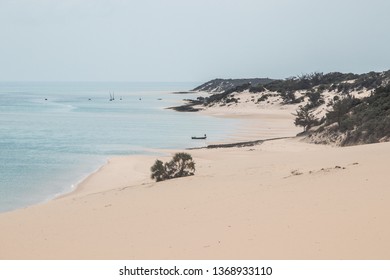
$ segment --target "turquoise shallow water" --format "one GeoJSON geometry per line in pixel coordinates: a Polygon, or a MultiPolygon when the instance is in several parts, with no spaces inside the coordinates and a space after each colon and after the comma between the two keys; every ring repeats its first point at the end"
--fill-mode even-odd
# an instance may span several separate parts
{"type": "Polygon", "coordinates": [[[188,90],[196,85],[189,83],[0,83],[0,213],[38,203],[52,198],[59,194],[70,191],[72,187],[89,174],[105,163],[110,156],[118,155],[147,154],[149,149],[182,148],[204,145],[205,141],[192,141],[190,135],[208,135],[208,141],[218,141],[233,133],[239,122],[232,120],[214,118],[192,113],[179,113],[165,108],[174,104],[185,98],[192,98],[196,95],[187,95],[171,94],[172,91],[188,90]],[[109,101],[109,91],[115,92],[115,101],[109,101]]]}

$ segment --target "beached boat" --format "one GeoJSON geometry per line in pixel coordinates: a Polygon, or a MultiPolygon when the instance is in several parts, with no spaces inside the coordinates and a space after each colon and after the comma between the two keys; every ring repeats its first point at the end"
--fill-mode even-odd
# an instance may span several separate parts
{"type": "Polygon", "coordinates": [[[199,137],[193,136],[192,135],[191,139],[198,139],[196,140],[206,139],[207,137],[205,133],[204,136],[199,137]]]}

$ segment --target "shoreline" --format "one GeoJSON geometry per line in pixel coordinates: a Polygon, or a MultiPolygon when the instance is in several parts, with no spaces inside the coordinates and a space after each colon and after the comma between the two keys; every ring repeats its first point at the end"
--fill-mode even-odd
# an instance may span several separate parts
{"type": "MultiPolygon", "coordinates": [[[[60,199],[64,197],[66,197],[77,191],[81,184],[91,176],[92,176],[102,170],[103,167],[109,163],[109,159],[106,159],[104,163],[93,171],[93,172],[87,174],[81,179],[77,182],[71,185],[71,189],[67,192],[60,193],[54,196],[54,197],[52,200],[60,199]]],[[[17,208],[16,210],[18,210],[17,208]]]]}
{"type": "MultiPolygon", "coordinates": [[[[225,147],[229,148],[234,147],[244,147],[256,145],[260,144],[265,141],[277,140],[282,138],[295,137],[297,135],[272,138],[263,138],[268,135],[261,132],[253,132],[249,136],[247,132],[244,136],[240,135],[240,130],[230,135],[226,135],[225,140],[220,141],[217,143],[212,142],[203,147],[190,147],[183,149],[147,149],[149,150],[162,152],[164,154],[180,151],[189,151],[199,149],[204,149],[225,147]]],[[[203,110],[195,111],[199,114],[206,115],[212,117],[232,119],[237,119],[241,121],[246,131],[255,131],[252,126],[254,122],[270,118],[274,121],[275,117],[278,119],[286,120],[286,115],[275,109],[269,109],[264,111],[253,110],[240,114],[230,112],[220,108],[220,110],[203,110]]],[[[105,163],[76,183],[74,189],[66,193],[56,195],[53,200],[78,194],[79,192],[84,193],[79,189],[84,189],[89,179],[107,166],[113,160],[120,158],[126,158],[133,161],[136,157],[149,158],[153,156],[148,155],[123,155],[119,156],[114,156],[106,158],[105,163]]],[[[199,93],[200,96],[205,95],[205,93],[189,91],[189,94],[199,93]]],[[[291,134],[293,131],[297,131],[301,129],[292,129],[287,133],[291,134]]],[[[161,108],[171,110],[176,107],[171,107],[167,108],[161,108]]],[[[160,156],[168,160],[168,156],[160,156]]],[[[41,203],[45,203],[53,199],[49,199],[41,203]]],[[[182,93],[171,93],[174,94],[184,94],[182,93]]],[[[136,179],[133,183],[133,184],[137,183],[136,179]]],[[[145,177],[143,181],[147,180],[145,177]]]]}
{"type": "MultiPolygon", "coordinates": [[[[238,131],[230,135],[226,135],[225,140],[220,141],[217,143],[211,142],[205,146],[199,147],[190,147],[183,149],[150,149],[153,151],[158,151],[166,155],[159,157],[169,159],[168,154],[179,151],[189,151],[199,149],[204,149],[224,147],[230,148],[233,147],[246,147],[248,143],[250,147],[252,142],[255,145],[260,144],[265,141],[270,141],[280,139],[280,137],[274,138],[265,138],[264,134],[255,132],[250,135],[247,134],[243,136],[238,131]],[[247,141],[241,141],[239,140],[250,139],[247,141]],[[257,139],[262,137],[265,139],[257,139]],[[235,141],[237,142],[230,142],[235,141]]],[[[75,195],[79,193],[83,193],[82,189],[84,189],[91,177],[93,177],[108,165],[113,160],[120,158],[127,159],[131,161],[139,157],[148,159],[153,158],[153,163],[156,157],[149,155],[123,155],[121,156],[116,156],[108,157],[105,163],[98,168],[93,172],[87,175],[77,183],[74,189],[67,193],[61,195],[53,199],[75,195]]],[[[261,120],[266,116],[271,116],[273,115],[268,113],[265,115],[262,113],[251,114],[239,115],[228,113],[220,113],[216,114],[212,112],[202,111],[198,111],[198,113],[212,117],[229,118],[237,119],[241,120],[246,130],[255,130],[250,128],[254,121],[255,122],[261,120]]],[[[149,179],[149,175],[142,179],[142,181],[149,179]]],[[[135,180],[130,183],[134,184],[139,181],[135,180]]],[[[294,136],[285,136],[288,137],[296,137],[294,136]]],[[[274,109],[269,111],[274,112],[274,109]]],[[[149,167],[152,166],[152,162],[149,167]]]]}
{"type": "MultiPolygon", "coordinates": [[[[301,142],[299,136],[294,138],[265,141],[250,147],[231,147],[227,149],[208,149],[184,150],[193,156],[197,169],[194,176],[169,180],[157,183],[150,179],[149,168],[157,158],[166,161],[170,156],[160,156],[138,155],[113,157],[102,167],[83,181],[76,190],[60,198],[39,205],[0,214],[0,226],[4,229],[0,233],[0,259],[389,259],[390,227],[387,222],[390,211],[390,191],[387,187],[386,168],[390,162],[386,156],[390,143],[385,143],[341,148],[301,142]]],[[[259,135],[263,132],[254,127],[255,131],[247,136],[259,135]]],[[[290,133],[297,129],[290,124],[290,133]]],[[[168,155],[177,150],[165,150],[168,155]]],[[[259,116],[253,116],[253,121],[259,120],[259,116]]],[[[272,125],[272,116],[268,120],[272,125]]]]}

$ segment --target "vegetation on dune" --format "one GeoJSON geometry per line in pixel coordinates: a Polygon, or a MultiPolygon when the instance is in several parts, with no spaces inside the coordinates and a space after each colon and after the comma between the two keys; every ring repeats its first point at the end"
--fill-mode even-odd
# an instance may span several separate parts
{"type": "Polygon", "coordinates": [[[335,123],[339,124],[334,129],[335,131],[346,134],[345,140],[343,141],[342,145],[350,145],[362,143],[374,143],[383,141],[387,141],[390,137],[390,86],[376,88],[374,93],[370,96],[362,99],[348,98],[338,101],[334,104],[333,108],[334,109],[327,114],[327,124],[335,123]]]}
{"type": "MultiPolygon", "coordinates": [[[[371,143],[376,143],[390,140],[390,85],[383,87],[378,87],[370,96],[360,99],[349,96],[335,101],[331,110],[327,113],[323,123],[318,129],[308,132],[308,137],[314,139],[323,139],[315,142],[320,143],[324,143],[337,141],[341,146],[371,143]]],[[[296,119],[295,124],[304,127],[305,131],[310,130],[312,118],[302,110],[296,119]]]]}
{"type": "MultiPolygon", "coordinates": [[[[308,99],[306,105],[300,106],[294,115],[296,116],[294,124],[298,126],[302,126],[306,133],[313,127],[321,125],[318,129],[308,134],[312,135],[343,135],[340,145],[352,145],[366,143],[373,143],[390,140],[390,71],[386,72],[378,73],[373,72],[359,75],[353,74],[331,73],[323,75],[322,73],[315,73],[296,78],[291,78],[282,82],[276,80],[266,86],[280,92],[283,99],[286,103],[292,104],[297,102],[292,98],[289,99],[285,96],[291,96],[291,89],[300,90],[307,90],[304,94],[308,99]],[[336,95],[331,103],[332,107],[327,113],[324,118],[320,120],[315,118],[312,110],[325,103],[321,95],[325,90],[340,93],[336,95]],[[359,99],[349,95],[353,91],[360,91],[363,90],[374,90],[371,96],[359,99]]],[[[337,139],[337,137],[327,137],[330,139],[337,139]]]]}
{"type": "Polygon", "coordinates": [[[362,100],[348,96],[346,98],[337,100],[334,104],[331,111],[329,111],[326,115],[326,122],[328,125],[337,122],[338,126],[341,131],[345,131],[347,121],[345,120],[350,117],[349,116],[348,114],[352,108],[360,104],[362,100]]]}
{"type": "Polygon", "coordinates": [[[250,84],[255,87],[267,84],[273,81],[273,79],[265,78],[255,78],[251,79],[215,79],[207,82],[193,89],[195,91],[221,92],[225,92],[226,90],[230,89],[246,84],[250,84]]]}
{"type": "Polygon", "coordinates": [[[184,177],[194,175],[195,171],[195,163],[193,160],[191,155],[187,153],[176,153],[173,157],[171,161],[164,163],[160,160],[156,160],[154,164],[151,168],[151,178],[157,181],[157,182],[175,178],[184,177]]]}
{"type": "MultiPolygon", "coordinates": [[[[315,142],[324,143],[335,142],[341,145],[351,145],[363,143],[372,143],[390,140],[390,70],[383,72],[371,72],[363,74],[332,72],[327,74],[316,72],[288,78],[275,80],[267,79],[257,79],[254,84],[255,79],[217,79],[202,85],[202,90],[213,92],[223,90],[223,92],[216,93],[204,98],[194,100],[191,105],[201,104],[207,106],[217,105],[221,106],[240,102],[240,97],[234,94],[246,91],[252,94],[250,101],[258,104],[264,102],[273,104],[276,102],[282,105],[295,104],[301,104],[295,114],[294,124],[303,127],[305,133],[315,142]],[[325,116],[320,119],[316,116],[322,116],[326,109],[328,110],[325,116]],[[372,94],[367,97],[363,97],[367,92],[372,94]],[[324,105],[326,99],[328,104],[324,105]],[[328,98],[333,95],[333,99],[328,98]]],[[[160,163],[158,168],[162,169],[161,164],[165,169],[165,165],[160,163]]]]}
{"type": "Polygon", "coordinates": [[[390,70],[388,71],[379,73],[377,72],[371,72],[363,74],[344,73],[336,72],[327,73],[327,74],[316,72],[299,76],[288,78],[284,80],[276,80],[266,85],[267,89],[271,91],[276,91],[281,93],[290,91],[307,90],[315,89],[321,93],[326,90],[333,91],[340,93],[348,93],[351,91],[359,91],[365,89],[375,89],[382,85],[385,81],[390,79],[390,70]]]}
{"type": "MultiPolygon", "coordinates": [[[[315,98],[320,99],[320,95],[325,91],[333,91],[342,94],[347,94],[352,91],[369,90],[377,88],[390,80],[390,71],[380,73],[372,72],[364,74],[360,74],[333,72],[325,74],[320,72],[316,72],[292,77],[286,79],[272,80],[258,84],[253,84],[244,80],[238,85],[233,83],[227,86],[229,80],[216,79],[210,82],[216,83],[217,81],[223,84],[224,91],[220,93],[214,94],[204,99],[205,106],[221,102],[227,103],[232,102],[238,102],[232,98],[230,94],[242,92],[246,90],[252,93],[261,93],[267,91],[275,92],[279,93],[283,100],[284,104],[293,104],[302,102],[304,98],[296,98],[295,92],[302,91],[310,98],[315,98]]],[[[319,106],[315,102],[311,102],[314,107],[319,106]]]]}
{"type": "Polygon", "coordinates": [[[316,125],[320,124],[320,122],[312,113],[309,107],[307,106],[300,106],[295,115],[296,117],[294,124],[297,126],[301,126],[304,128],[304,132],[308,131],[310,128],[316,125]]]}

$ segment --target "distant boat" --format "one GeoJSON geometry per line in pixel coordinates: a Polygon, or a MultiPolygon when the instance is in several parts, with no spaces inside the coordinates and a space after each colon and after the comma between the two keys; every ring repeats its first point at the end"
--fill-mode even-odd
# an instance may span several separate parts
{"type": "Polygon", "coordinates": [[[111,95],[111,91],[110,93],[109,91],[110,97],[109,101],[111,101],[115,100],[114,93],[113,91],[111,95]]]}
{"type": "Polygon", "coordinates": [[[206,139],[207,137],[205,133],[204,136],[200,137],[192,136],[191,139],[193,139],[196,140],[194,139],[199,140],[206,139]]]}

